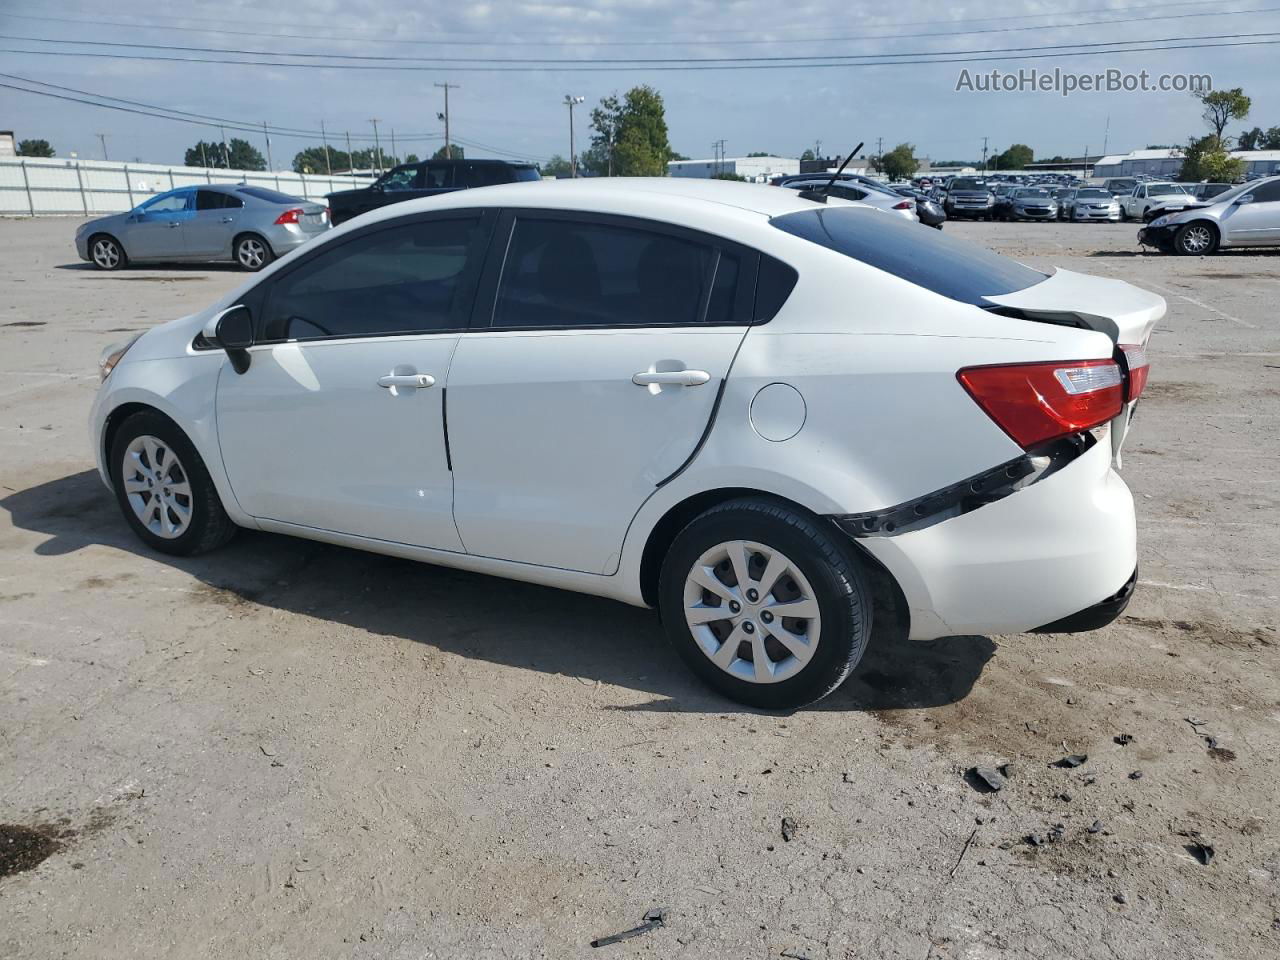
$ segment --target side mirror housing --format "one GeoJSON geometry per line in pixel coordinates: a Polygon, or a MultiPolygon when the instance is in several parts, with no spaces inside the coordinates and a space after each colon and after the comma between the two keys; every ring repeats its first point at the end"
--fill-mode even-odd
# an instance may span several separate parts
{"type": "Polygon", "coordinates": [[[1246,194],[1235,199],[1235,204],[1240,205],[1250,203],[1254,201],[1254,198],[1252,194],[1246,194]]]}
{"type": "Polygon", "coordinates": [[[247,349],[254,344],[254,327],[252,315],[248,307],[241,304],[230,307],[216,314],[205,326],[203,332],[206,338],[216,343],[225,350],[237,374],[244,374],[249,368],[251,359],[247,349]]]}

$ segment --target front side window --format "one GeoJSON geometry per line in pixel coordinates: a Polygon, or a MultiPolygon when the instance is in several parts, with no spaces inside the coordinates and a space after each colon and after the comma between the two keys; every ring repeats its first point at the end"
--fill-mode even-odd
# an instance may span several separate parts
{"type": "Polygon", "coordinates": [[[461,328],[465,326],[471,291],[463,282],[464,271],[481,238],[480,219],[468,217],[414,222],[379,230],[333,246],[281,277],[269,291],[265,313],[265,339],[272,341],[410,334],[461,328]]]}
{"type": "Polygon", "coordinates": [[[598,326],[690,325],[701,323],[717,258],[715,248],[689,239],[627,226],[557,219],[518,218],[515,222],[495,304],[493,326],[503,328],[598,326]]]}
{"type": "Polygon", "coordinates": [[[1255,202],[1273,202],[1280,201],[1280,180],[1274,180],[1255,188],[1252,193],[1255,202]]]}
{"type": "Polygon", "coordinates": [[[419,168],[415,166],[409,166],[394,169],[385,175],[378,183],[381,189],[389,192],[411,190],[417,188],[419,168]]]}
{"type": "Polygon", "coordinates": [[[183,212],[188,209],[191,199],[191,191],[182,191],[163,194],[152,199],[143,204],[141,209],[148,214],[153,214],[183,212]]]}

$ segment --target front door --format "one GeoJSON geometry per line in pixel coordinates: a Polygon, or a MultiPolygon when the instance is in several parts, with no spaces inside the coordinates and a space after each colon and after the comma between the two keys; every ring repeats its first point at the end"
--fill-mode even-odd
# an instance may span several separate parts
{"type": "Polygon", "coordinates": [[[1223,227],[1231,244],[1270,244],[1280,242],[1280,178],[1262,184],[1241,196],[1253,196],[1250,202],[1232,204],[1222,219],[1223,227]]]}
{"type": "Polygon", "coordinates": [[[431,218],[408,217],[376,225],[319,250],[269,282],[257,324],[262,344],[250,348],[251,364],[243,376],[224,366],[218,384],[217,417],[222,456],[238,503],[252,516],[363,537],[453,551],[462,549],[452,517],[452,483],[444,421],[444,387],[459,332],[469,314],[486,224],[479,216],[460,212],[431,218]]]}
{"type": "Polygon", "coordinates": [[[448,377],[448,421],[455,482],[455,518],[466,550],[472,554],[601,574],[614,573],[627,527],[645,500],[695,454],[749,320],[750,306],[737,279],[755,265],[748,255],[720,249],[715,240],[633,219],[523,211],[500,224],[494,247],[508,252],[504,261],[486,267],[485,289],[496,283],[492,312],[461,337],[448,377]]]}
{"type": "Polygon", "coordinates": [[[132,221],[122,240],[127,254],[132,259],[181,259],[186,256],[185,227],[194,215],[194,189],[184,188],[159,195],[144,203],[131,215],[132,221]]]}

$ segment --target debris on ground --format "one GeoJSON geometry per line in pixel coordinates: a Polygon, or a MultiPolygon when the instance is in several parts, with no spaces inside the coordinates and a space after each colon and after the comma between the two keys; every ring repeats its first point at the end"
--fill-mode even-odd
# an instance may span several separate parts
{"type": "Polygon", "coordinates": [[[781,824],[781,834],[784,841],[789,842],[793,839],[798,829],[798,823],[794,818],[788,817],[783,817],[781,824]]]}
{"type": "Polygon", "coordinates": [[[1059,842],[1065,838],[1066,826],[1062,823],[1058,823],[1050,830],[1048,838],[1050,842],[1059,842]]]}
{"type": "Polygon", "coordinates": [[[1104,828],[1104,823],[1100,820],[1095,820],[1088,829],[1089,834],[1099,834],[1104,828]]]}
{"type": "Polygon", "coordinates": [[[975,766],[966,771],[965,778],[974,789],[981,793],[996,792],[1002,789],[1006,785],[1008,764],[999,767],[975,766]]]}
{"type": "Polygon", "coordinates": [[[1061,768],[1073,768],[1078,767],[1087,761],[1088,756],[1083,754],[1072,754],[1063,757],[1052,765],[1061,768]]]}
{"type": "Polygon", "coordinates": [[[1127,777],[1132,780],[1137,780],[1142,779],[1143,775],[1142,771],[1136,770],[1131,772],[1127,777]]]}
{"type": "Polygon", "coordinates": [[[1115,743],[1122,746],[1126,746],[1133,742],[1135,738],[1130,733],[1122,733],[1115,736],[1113,739],[1115,743]]]}
{"type": "Polygon", "coordinates": [[[1044,838],[1039,833],[1031,833],[1025,838],[1026,842],[1035,847],[1042,846],[1045,842],[1044,838]]]}
{"type": "Polygon", "coordinates": [[[974,840],[979,828],[975,826],[965,843],[956,862],[951,869],[949,876],[953,879],[955,875],[974,840]]]}
{"type": "Polygon", "coordinates": [[[1216,850],[1203,836],[1198,830],[1183,830],[1178,833],[1189,841],[1183,848],[1196,859],[1202,866],[1209,866],[1216,855],[1216,850]]]}
{"type": "Polygon", "coordinates": [[[1126,895],[1122,892],[1117,892],[1113,898],[1116,903],[1123,905],[1127,903],[1127,899],[1126,895]]]}
{"type": "Polygon", "coordinates": [[[629,930],[592,940],[590,945],[594,948],[606,946],[639,936],[665,925],[665,920],[668,912],[667,908],[653,908],[646,913],[641,924],[629,930]]]}
{"type": "Polygon", "coordinates": [[[52,824],[42,824],[32,827],[15,824],[0,824],[0,878],[32,869],[63,847],[59,839],[60,828],[52,824]]]}

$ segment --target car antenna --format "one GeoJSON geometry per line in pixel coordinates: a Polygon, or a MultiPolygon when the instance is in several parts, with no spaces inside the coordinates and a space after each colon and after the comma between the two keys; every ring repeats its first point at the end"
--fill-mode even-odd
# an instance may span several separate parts
{"type": "Polygon", "coordinates": [[[800,196],[806,199],[826,204],[829,190],[865,143],[861,141],[845,159],[836,172],[832,174],[828,182],[819,188],[800,191],[800,196]]]}

